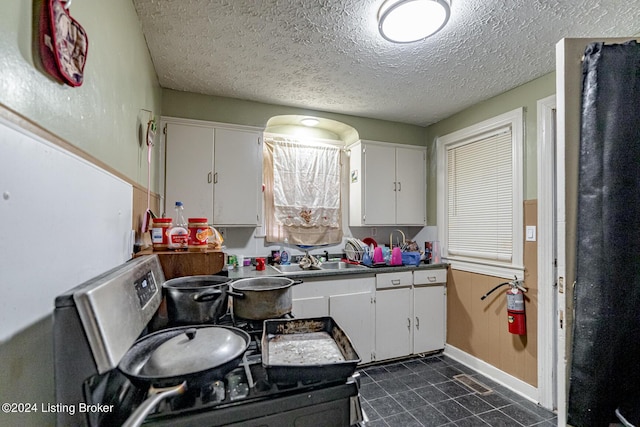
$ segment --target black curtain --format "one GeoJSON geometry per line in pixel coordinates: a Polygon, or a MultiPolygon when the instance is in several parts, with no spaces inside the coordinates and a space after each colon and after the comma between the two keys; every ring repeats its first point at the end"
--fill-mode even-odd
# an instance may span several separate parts
{"type": "Polygon", "coordinates": [[[583,64],[582,114],[578,190],[576,282],[574,292],[575,316],[568,410],[569,424],[579,427],[607,426],[611,422],[621,422],[623,417],[632,425],[640,426],[640,45],[634,41],[623,44],[611,45],[596,43],[587,46],[583,64]]]}

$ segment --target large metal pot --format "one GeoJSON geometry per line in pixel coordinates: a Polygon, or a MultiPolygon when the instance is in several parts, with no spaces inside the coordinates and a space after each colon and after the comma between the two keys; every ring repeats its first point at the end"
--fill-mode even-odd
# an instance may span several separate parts
{"type": "Polygon", "coordinates": [[[281,317],[291,312],[292,306],[291,286],[302,283],[302,280],[294,280],[283,277],[257,277],[237,280],[231,284],[228,294],[233,296],[233,300],[232,304],[234,316],[252,320],[262,320],[281,317]]]}
{"type": "Polygon", "coordinates": [[[231,281],[228,277],[211,275],[202,275],[198,276],[187,276],[168,280],[163,284],[167,305],[167,311],[170,323],[176,325],[182,325],[216,323],[218,319],[226,313],[228,306],[228,298],[227,294],[231,281]]]}
{"type": "Polygon", "coordinates": [[[198,325],[196,326],[172,328],[159,331],[144,337],[138,341],[125,353],[118,366],[119,370],[138,386],[150,386],[148,398],[132,413],[123,426],[130,427],[141,425],[145,418],[162,401],[170,397],[184,393],[190,387],[198,387],[223,378],[225,374],[234,369],[240,362],[250,343],[250,336],[245,332],[234,327],[198,325]]]}

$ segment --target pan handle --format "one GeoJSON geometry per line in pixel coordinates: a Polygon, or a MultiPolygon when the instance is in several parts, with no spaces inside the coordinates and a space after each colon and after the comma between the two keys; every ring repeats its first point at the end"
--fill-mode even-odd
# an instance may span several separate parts
{"type": "Polygon", "coordinates": [[[222,290],[220,289],[209,289],[204,291],[197,293],[192,296],[192,299],[197,302],[205,302],[213,300],[217,298],[222,294],[222,290]]]}
{"type": "Polygon", "coordinates": [[[156,388],[152,386],[148,392],[153,394],[145,400],[129,417],[121,427],[138,427],[143,423],[147,415],[162,401],[170,397],[182,394],[186,391],[186,381],[176,386],[161,388],[156,388]]]}
{"type": "Polygon", "coordinates": [[[293,280],[293,283],[292,281],[291,286],[298,285],[304,283],[304,282],[305,281],[297,279],[299,280],[293,280]]]}
{"type": "Polygon", "coordinates": [[[245,296],[245,294],[235,291],[230,289],[230,290],[227,291],[227,294],[237,298],[244,298],[245,296]]]}

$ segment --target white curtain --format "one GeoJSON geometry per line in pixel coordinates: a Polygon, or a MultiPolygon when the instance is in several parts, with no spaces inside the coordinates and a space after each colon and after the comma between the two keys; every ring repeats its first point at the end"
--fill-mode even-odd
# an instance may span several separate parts
{"type": "Polygon", "coordinates": [[[342,152],[339,148],[329,145],[283,138],[265,138],[264,150],[265,216],[267,242],[282,242],[286,237],[291,244],[316,245],[338,243],[342,240],[340,179],[341,165],[340,158],[342,152]]]}

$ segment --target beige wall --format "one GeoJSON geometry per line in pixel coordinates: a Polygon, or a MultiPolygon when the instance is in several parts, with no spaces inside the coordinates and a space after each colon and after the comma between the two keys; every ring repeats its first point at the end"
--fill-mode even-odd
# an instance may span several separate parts
{"type": "MultiPolygon", "coordinates": [[[[537,388],[538,314],[537,242],[525,242],[524,247],[525,280],[524,285],[528,290],[525,299],[526,323],[527,334],[523,336],[513,335],[508,332],[506,305],[505,288],[495,292],[484,300],[479,298],[505,279],[450,269],[447,286],[447,343],[537,388]]],[[[526,225],[537,225],[537,202],[533,201],[524,201],[524,216],[526,225]]]]}
{"type": "Polygon", "coordinates": [[[280,115],[307,115],[325,118],[344,123],[355,128],[362,139],[423,146],[425,142],[426,129],[420,126],[325,112],[256,102],[230,98],[203,95],[186,92],[164,89],[162,100],[162,115],[169,116],[262,127],[266,126],[268,120],[272,117],[280,115]]]}
{"type": "MultiPolygon", "coordinates": [[[[84,84],[77,88],[61,85],[39,70],[39,61],[31,47],[37,31],[31,23],[36,20],[41,1],[3,0],[0,21],[0,108],[4,117],[18,115],[55,135],[108,166],[121,176],[146,188],[147,177],[146,150],[138,145],[138,124],[148,122],[149,114],[144,109],[152,111],[159,117],[161,92],[139,23],[131,0],[115,0],[105,1],[91,0],[73,1],[70,14],[87,30],[89,45],[84,84]]],[[[52,318],[48,315],[0,344],[0,402],[30,402],[38,405],[55,403],[53,368],[52,318]]],[[[40,411],[27,414],[0,414],[0,425],[42,426],[55,425],[54,414],[40,411]]],[[[4,286],[22,286],[18,283],[3,283],[0,271],[0,290],[4,286]]],[[[24,252],[26,256],[33,256],[33,246],[31,242],[24,252]]],[[[0,305],[0,310],[12,302],[4,300],[0,305]]],[[[55,247],[45,247],[44,255],[55,247]]],[[[39,264],[34,255],[34,269],[39,264]]],[[[54,301],[49,301],[53,312],[54,301]]],[[[44,216],[47,207],[42,206],[44,216]]],[[[12,250],[24,250],[13,246],[12,250]]],[[[158,182],[153,175],[152,183],[158,182]]]]}

